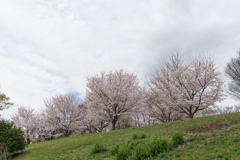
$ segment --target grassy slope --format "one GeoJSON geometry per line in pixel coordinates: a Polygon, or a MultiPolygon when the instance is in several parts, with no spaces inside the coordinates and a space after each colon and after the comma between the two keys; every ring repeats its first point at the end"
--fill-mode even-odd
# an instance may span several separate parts
{"type": "Polygon", "coordinates": [[[40,160],[54,159],[114,159],[115,157],[111,155],[109,151],[113,144],[120,142],[121,143],[131,139],[133,134],[135,133],[139,134],[144,133],[150,138],[155,135],[160,135],[166,137],[171,137],[172,132],[176,131],[186,132],[185,137],[187,142],[167,153],[160,154],[156,157],[150,158],[149,159],[222,159],[240,159],[240,113],[233,113],[235,114],[230,114],[189,119],[162,124],[139,128],[133,128],[101,133],[88,134],[65,138],[33,144],[28,146],[25,151],[15,156],[14,159],[24,160],[33,159],[42,159],[40,160]],[[93,144],[98,141],[101,141],[108,148],[108,152],[90,155],[93,144]],[[204,126],[211,126],[212,127],[201,127],[204,126]],[[189,128],[189,132],[185,131],[189,128]]]}

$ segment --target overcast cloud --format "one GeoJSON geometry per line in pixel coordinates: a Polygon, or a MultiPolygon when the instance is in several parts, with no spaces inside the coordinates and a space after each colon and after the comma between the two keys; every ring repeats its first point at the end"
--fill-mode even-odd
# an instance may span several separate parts
{"type": "MultiPolygon", "coordinates": [[[[215,57],[217,66],[224,76],[224,67],[230,59],[237,56],[237,51],[240,47],[240,13],[239,9],[240,1],[236,0],[176,0],[81,0],[0,0],[0,77],[1,90],[16,104],[9,109],[0,112],[3,118],[9,119],[17,110],[20,105],[39,109],[43,106],[43,100],[59,93],[77,92],[84,99],[86,87],[86,76],[98,74],[102,71],[107,71],[122,68],[131,72],[135,72],[143,82],[148,75],[150,71],[161,62],[167,59],[174,50],[179,50],[184,57],[192,57],[202,52],[215,57]]],[[[232,105],[233,101],[228,97],[224,104],[232,105]]]]}

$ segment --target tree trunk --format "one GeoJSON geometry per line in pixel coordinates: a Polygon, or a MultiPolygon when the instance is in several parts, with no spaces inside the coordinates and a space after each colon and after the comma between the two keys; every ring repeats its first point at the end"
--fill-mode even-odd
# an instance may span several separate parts
{"type": "Polygon", "coordinates": [[[69,135],[69,134],[68,130],[64,132],[64,137],[68,137],[69,135]]]}
{"type": "Polygon", "coordinates": [[[30,145],[31,141],[29,135],[27,134],[26,140],[28,145],[29,143],[30,145]]]}
{"type": "Polygon", "coordinates": [[[31,142],[30,138],[27,138],[27,144],[30,144],[31,142]]]}
{"type": "Polygon", "coordinates": [[[192,114],[191,112],[189,115],[189,118],[193,118],[194,116],[193,112],[192,114]]]}
{"type": "Polygon", "coordinates": [[[112,130],[115,130],[116,122],[114,121],[112,121],[112,130]]]}

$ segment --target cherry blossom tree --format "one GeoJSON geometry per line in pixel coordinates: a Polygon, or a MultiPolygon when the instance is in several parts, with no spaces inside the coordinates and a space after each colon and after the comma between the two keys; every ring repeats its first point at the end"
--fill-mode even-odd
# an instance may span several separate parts
{"type": "Polygon", "coordinates": [[[130,127],[142,127],[152,125],[158,122],[157,121],[153,116],[152,116],[150,108],[148,106],[146,97],[146,93],[145,88],[142,88],[142,94],[143,92],[141,99],[142,97],[142,102],[143,102],[141,106],[131,114],[131,118],[130,116],[132,122],[132,126],[130,127]]]}
{"type": "Polygon", "coordinates": [[[152,119],[159,123],[164,123],[173,121],[183,119],[184,117],[184,115],[175,110],[170,107],[164,105],[161,101],[161,100],[159,101],[161,95],[155,95],[154,97],[152,94],[146,102],[147,103],[147,107],[149,107],[149,114],[150,114],[152,119]]]}
{"type": "Polygon", "coordinates": [[[45,105],[46,107],[42,116],[46,124],[46,126],[51,132],[60,133],[64,135],[65,137],[70,135],[74,132],[80,130],[82,126],[83,128],[83,124],[82,124],[86,114],[85,107],[84,109],[83,105],[79,105],[79,99],[74,95],[55,95],[57,96],[50,98],[52,99],[45,100],[45,105]]]}
{"type": "Polygon", "coordinates": [[[82,104],[85,109],[85,117],[82,124],[83,124],[83,128],[82,133],[91,133],[107,131],[109,125],[109,121],[105,121],[97,119],[94,117],[92,117],[91,111],[89,109],[86,105],[88,103],[83,103],[85,104],[82,104]]]}
{"type": "Polygon", "coordinates": [[[184,118],[184,115],[174,110],[170,107],[166,106],[162,101],[162,95],[161,95],[156,91],[158,90],[157,87],[149,83],[148,84],[149,88],[144,90],[145,96],[145,110],[147,110],[149,115],[150,116],[152,121],[156,123],[164,123],[182,119],[184,118]]]}
{"type": "Polygon", "coordinates": [[[25,139],[28,145],[29,144],[38,136],[39,136],[39,132],[41,129],[41,124],[42,126],[40,115],[38,114],[34,114],[34,109],[26,108],[22,106],[18,108],[18,112],[13,116],[11,118],[14,123],[17,127],[21,127],[22,131],[23,129],[25,139]]]}
{"type": "Polygon", "coordinates": [[[88,112],[89,117],[96,120],[100,122],[102,121],[106,121],[110,122],[112,126],[112,130],[116,130],[116,124],[120,117],[127,114],[131,114],[136,108],[140,107],[141,101],[141,89],[138,81],[137,76],[132,73],[128,73],[120,70],[113,72],[112,70],[108,73],[102,72],[100,76],[87,77],[87,86],[88,88],[86,92],[86,96],[88,112]]]}
{"type": "Polygon", "coordinates": [[[214,105],[217,101],[221,101],[224,97],[222,88],[223,82],[219,77],[220,73],[216,69],[214,62],[211,58],[199,58],[191,61],[187,63],[177,54],[170,57],[170,61],[165,63],[164,67],[157,69],[148,83],[148,85],[150,92],[150,100],[153,110],[161,114],[163,113],[172,114],[167,117],[172,119],[178,115],[178,113],[183,114],[192,119],[196,113],[209,107],[214,105]]]}

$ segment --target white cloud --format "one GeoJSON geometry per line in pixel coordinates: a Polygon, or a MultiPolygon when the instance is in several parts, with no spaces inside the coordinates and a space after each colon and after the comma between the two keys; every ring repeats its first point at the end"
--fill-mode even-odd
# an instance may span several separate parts
{"type": "Polygon", "coordinates": [[[19,1],[10,0],[0,2],[0,58],[1,90],[9,96],[15,104],[14,109],[5,110],[1,113],[3,117],[7,118],[14,113],[17,107],[21,105],[30,106],[37,108],[43,107],[43,99],[48,98],[57,93],[78,92],[84,97],[86,87],[85,85],[86,81],[85,77],[100,73],[103,70],[107,71],[111,69],[116,69],[121,68],[137,73],[142,80],[149,75],[150,70],[169,55],[172,51],[178,49],[187,57],[202,51],[215,56],[217,65],[222,73],[226,64],[231,58],[235,56],[239,47],[240,33],[240,25],[239,20],[240,16],[239,7],[240,2],[223,0],[208,1],[186,0],[177,2],[170,0],[161,1],[155,0],[150,1],[144,0],[141,1],[137,0],[130,1],[124,0],[102,0],[98,1],[88,0],[17,0],[19,1]]]}

